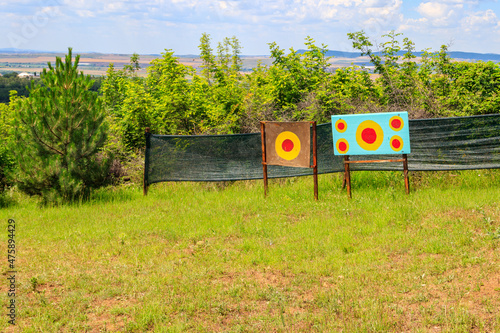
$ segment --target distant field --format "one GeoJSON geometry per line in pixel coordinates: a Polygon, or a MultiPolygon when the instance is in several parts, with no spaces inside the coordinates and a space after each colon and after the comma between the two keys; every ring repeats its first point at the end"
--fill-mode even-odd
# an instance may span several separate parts
{"type": "MultiPolygon", "coordinates": [[[[47,62],[55,63],[56,56],[63,57],[65,54],[0,54],[0,72],[4,72],[13,71],[17,72],[40,73],[43,69],[48,67],[47,62]]],[[[86,74],[100,76],[105,75],[110,63],[113,63],[116,69],[121,69],[125,65],[129,63],[131,55],[103,54],[81,54],[80,63],[79,68],[86,74]]],[[[244,71],[249,71],[257,66],[259,62],[266,65],[273,63],[271,58],[264,56],[242,56],[244,71]]],[[[350,58],[335,58],[330,61],[333,68],[349,66],[353,63],[368,62],[366,56],[354,59],[350,58]]],[[[179,60],[182,64],[198,68],[202,65],[201,59],[196,56],[179,56],[179,60]]],[[[142,68],[138,74],[144,76],[147,74],[147,68],[152,60],[160,56],[151,55],[141,55],[139,61],[142,68]]]]}
{"type": "MultiPolygon", "coordinates": [[[[6,54],[0,54],[0,72],[14,71],[19,72],[38,73],[48,67],[47,62],[55,63],[56,56],[63,57],[65,54],[57,54],[51,55],[43,54],[22,54],[18,55],[6,54]]],[[[86,74],[101,76],[105,75],[110,63],[113,63],[116,69],[120,69],[130,62],[130,55],[100,54],[81,54],[79,68],[86,74]]],[[[271,60],[267,57],[243,57],[243,67],[248,70],[257,66],[258,60],[269,65],[271,60]]],[[[203,61],[198,57],[192,57],[182,56],[178,58],[182,64],[196,68],[200,67],[203,61]]],[[[138,75],[147,75],[146,69],[152,60],[159,57],[151,55],[140,55],[140,61],[141,69],[138,75]]]]}
{"type": "MultiPolygon", "coordinates": [[[[34,73],[38,73],[47,67],[47,62],[54,63],[56,56],[64,57],[64,54],[49,54],[45,53],[41,54],[22,54],[0,53],[0,73],[10,71],[34,73]]],[[[79,68],[86,74],[101,76],[105,75],[110,63],[113,63],[116,69],[121,69],[125,65],[129,63],[131,54],[109,54],[87,53],[81,55],[79,68]]],[[[371,65],[367,56],[354,58],[346,57],[335,57],[329,60],[332,69],[356,65],[363,65],[369,68],[371,65]]],[[[243,64],[243,71],[250,71],[257,66],[259,62],[265,65],[272,65],[272,59],[267,56],[242,56],[243,64]]],[[[196,68],[200,68],[202,61],[198,56],[187,56],[179,55],[179,60],[182,64],[196,68]]],[[[152,60],[161,56],[158,55],[140,55],[140,61],[141,69],[138,74],[142,76],[147,75],[147,68],[152,60]]],[[[466,59],[454,58],[458,61],[475,61],[475,59],[466,59]]],[[[415,61],[419,62],[421,58],[417,57],[415,61]]]]}
{"type": "MultiPolygon", "coordinates": [[[[28,72],[38,72],[45,68],[48,61],[54,62],[56,56],[64,56],[64,54],[44,53],[23,53],[15,54],[6,52],[0,53],[0,72],[5,71],[28,72]]],[[[120,69],[129,62],[131,54],[113,54],[83,53],[81,56],[81,70],[88,74],[95,75],[104,75],[110,63],[114,63],[116,68],[120,69]]],[[[372,66],[368,57],[356,57],[356,52],[328,51],[326,56],[335,56],[329,60],[332,69],[356,65],[362,65],[368,68],[372,66]]],[[[500,62],[500,55],[496,54],[485,54],[469,52],[450,51],[448,54],[453,60],[470,62],[481,61],[487,61],[500,62]]],[[[247,56],[243,55],[243,71],[251,71],[260,62],[266,65],[271,65],[272,59],[268,56],[247,56]]],[[[199,57],[194,55],[178,55],[180,63],[198,68],[203,64],[199,57]]],[[[146,76],[146,67],[152,60],[160,55],[140,55],[140,63],[143,68],[138,75],[146,76]]],[[[423,52],[413,52],[417,56],[414,61],[420,61],[423,52]]],[[[400,55],[405,52],[400,51],[400,55]]]]}

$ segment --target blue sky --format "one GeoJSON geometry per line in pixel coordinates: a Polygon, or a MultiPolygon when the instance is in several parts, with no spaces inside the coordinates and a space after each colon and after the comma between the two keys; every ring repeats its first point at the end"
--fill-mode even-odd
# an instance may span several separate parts
{"type": "Polygon", "coordinates": [[[169,48],[178,54],[199,54],[198,45],[202,33],[210,33],[213,49],[225,37],[236,36],[240,41],[244,55],[256,55],[269,54],[268,43],[275,42],[282,48],[304,49],[304,40],[308,35],[315,39],[318,45],[325,44],[332,50],[353,51],[352,46],[347,37],[347,33],[363,30],[377,42],[383,41],[380,36],[394,29],[415,42],[417,51],[425,49],[438,50],[441,44],[450,44],[450,50],[486,53],[500,53],[500,4],[494,0],[444,0],[440,1],[376,0],[202,0],[109,0],[0,0],[0,48],[18,48],[65,52],[68,47],[73,47],[74,52],[87,52],[157,54],[169,48]]]}

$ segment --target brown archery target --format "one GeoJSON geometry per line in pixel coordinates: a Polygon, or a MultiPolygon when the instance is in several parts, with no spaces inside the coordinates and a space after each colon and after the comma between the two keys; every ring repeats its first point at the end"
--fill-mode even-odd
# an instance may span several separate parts
{"type": "Polygon", "coordinates": [[[311,163],[310,158],[310,122],[265,122],[266,163],[269,165],[277,165],[299,167],[310,167],[311,163]]]}

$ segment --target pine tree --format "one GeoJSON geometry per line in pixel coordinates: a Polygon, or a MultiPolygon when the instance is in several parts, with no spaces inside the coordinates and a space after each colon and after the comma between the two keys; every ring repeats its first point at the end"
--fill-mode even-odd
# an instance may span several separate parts
{"type": "Polygon", "coordinates": [[[17,180],[19,189],[30,195],[40,195],[44,203],[68,202],[86,198],[92,188],[96,188],[105,184],[112,158],[102,153],[101,149],[107,138],[107,128],[101,99],[96,92],[90,91],[94,80],[78,71],[79,55],[72,62],[72,49],[70,48],[64,62],[57,56],[55,67],[48,63],[49,70],[44,69],[41,78],[41,84],[28,87],[29,97],[17,98],[13,101],[17,112],[16,118],[15,143],[14,151],[18,165],[17,180]]]}

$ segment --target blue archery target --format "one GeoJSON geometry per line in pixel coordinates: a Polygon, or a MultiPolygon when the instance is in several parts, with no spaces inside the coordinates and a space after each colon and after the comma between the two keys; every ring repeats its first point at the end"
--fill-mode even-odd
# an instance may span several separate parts
{"type": "Polygon", "coordinates": [[[390,113],[381,113],[346,115],[335,115],[331,117],[332,121],[333,143],[335,155],[364,155],[387,154],[407,154],[411,153],[410,144],[408,112],[392,112],[390,113]]]}

